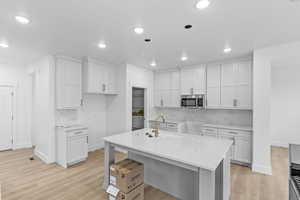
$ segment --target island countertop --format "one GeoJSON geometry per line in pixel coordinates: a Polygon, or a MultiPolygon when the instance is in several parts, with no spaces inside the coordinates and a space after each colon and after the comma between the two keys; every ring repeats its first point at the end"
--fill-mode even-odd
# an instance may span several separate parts
{"type": "Polygon", "coordinates": [[[150,133],[151,129],[142,129],[142,130],[126,132],[120,134],[107,137],[104,138],[104,141],[120,146],[126,147],[134,150],[154,155],[200,168],[210,170],[216,170],[220,163],[225,157],[230,148],[234,141],[223,139],[218,139],[209,137],[192,135],[173,132],[164,131],[160,130],[160,135],[156,138],[154,137],[150,138],[144,134],[148,131],[150,133]]]}

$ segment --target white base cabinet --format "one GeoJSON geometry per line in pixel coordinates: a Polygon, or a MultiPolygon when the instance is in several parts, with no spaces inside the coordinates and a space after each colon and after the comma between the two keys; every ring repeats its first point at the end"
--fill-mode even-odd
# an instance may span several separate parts
{"type": "Polygon", "coordinates": [[[56,138],[56,161],[57,163],[65,168],[85,160],[88,158],[88,133],[87,128],[82,127],[73,129],[64,128],[62,127],[58,127],[56,133],[57,133],[56,138]]]}
{"type": "Polygon", "coordinates": [[[252,132],[250,131],[236,130],[219,128],[211,127],[204,127],[202,130],[202,134],[200,135],[224,139],[228,139],[233,141],[233,143],[232,148],[230,152],[230,156],[232,161],[240,164],[250,165],[252,162],[252,132]]]}

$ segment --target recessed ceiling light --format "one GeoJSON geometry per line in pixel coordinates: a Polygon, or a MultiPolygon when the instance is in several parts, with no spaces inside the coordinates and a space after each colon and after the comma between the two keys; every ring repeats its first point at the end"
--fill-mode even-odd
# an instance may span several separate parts
{"type": "Polygon", "coordinates": [[[189,58],[185,55],[183,55],[181,58],[182,61],[185,61],[189,58]]]}
{"type": "Polygon", "coordinates": [[[98,47],[102,49],[106,48],[106,44],[102,42],[98,44],[98,47]]]}
{"type": "Polygon", "coordinates": [[[136,27],[134,30],[136,34],[143,34],[144,33],[144,29],[140,27],[136,27]]]}
{"type": "Polygon", "coordinates": [[[15,16],[16,21],[17,21],[22,24],[29,24],[30,22],[31,21],[27,18],[22,16],[15,16]]]}
{"type": "Polygon", "coordinates": [[[185,25],[184,28],[187,29],[191,29],[192,27],[192,25],[188,24],[189,25],[185,25]]]}
{"type": "Polygon", "coordinates": [[[156,62],[154,61],[153,61],[149,64],[153,67],[157,66],[156,62]]]}
{"type": "Polygon", "coordinates": [[[210,1],[208,0],[202,0],[198,1],[198,3],[196,5],[197,8],[201,10],[206,8],[210,5],[210,1]]]}
{"type": "Polygon", "coordinates": [[[6,43],[0,43],[0,47],[4,48],[8,48],[10,46],[6,43]]]}
{"type": "Polygon", "coordinates": [[[232,49],[228,47],[224,49],[224,53],[229,53],[233,50],[232,49]]]}

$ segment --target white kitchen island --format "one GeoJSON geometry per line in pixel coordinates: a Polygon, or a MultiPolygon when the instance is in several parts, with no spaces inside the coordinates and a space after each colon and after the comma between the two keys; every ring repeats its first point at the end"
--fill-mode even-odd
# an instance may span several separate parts
{"type": "Polygon", "coordinates": [[[145,171],[145,183],[172,195],[178,199],[185,200],[230,200],[230,163],[229,152],[233,142],[230,140],[217,139],[209,137],[161,131],[159,137],[155,137],[149,138],[145,133],[152,133],[148,128],[136,131],[128,132],[104,138],[105,144],[105,170],[103,186],[106,190],[109,184],[110,170],[110,165],[114,163],[114,152],[116,147],[128,151],[128,158],[144,163],[145,171]]]}

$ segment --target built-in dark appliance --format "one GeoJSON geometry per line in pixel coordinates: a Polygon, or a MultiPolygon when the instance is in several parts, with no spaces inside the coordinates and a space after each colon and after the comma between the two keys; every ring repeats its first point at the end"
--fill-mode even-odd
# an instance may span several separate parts
{"type": "Polygon", "coordinates": [[[204,95],[182,95],[181,98],[181,107],[186,108],[194,108],[198,109],[205,108],[205,100],[204,95]]]}

